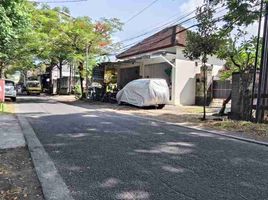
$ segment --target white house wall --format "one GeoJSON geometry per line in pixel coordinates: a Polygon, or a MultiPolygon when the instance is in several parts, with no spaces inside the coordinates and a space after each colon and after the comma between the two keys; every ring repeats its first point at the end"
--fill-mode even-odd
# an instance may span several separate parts
{"type": "MultiPolygon", "coordinates": [[[[70,65],[63,65],[62,68],[62,77],[69,77],[70,75],[70,65]]],[[[55,66],[52,71],[52,79],[55,80],[59,78],[60,78],[60,70],[58,69],[59,68],[55,66]]]]}
{"type": "MultiPolygon", "coordinates": [[[[184,57],[183,47],[176,47],[176,55],[171,54],[167,54],[165,57],[173,63],[175,59],[175,67],[173,67],[170,64],[166,63],[164,59],[158,56],[149,58],[143,57],[141,59],[137,58],[136,62],[130,63],[118,63],[118,83],[120,83],[120,69],[129,68],[139,66],[139,73],[140,77],[146,78],[148,76],[151,78],[164,78],[168,80],[164,71],[167,67],[172,67],[171,82],[171,94],[172,98],[171,103],[177,105],[195,105],[196,81],[196,74],[200,72],[200,61],[196,67],[196,61],[191,61],[184,57]],[[161,71],[161,65],[164,68],[161,71]]],[[[216,76],[224,64],[224,61],[219,59],[214,56],[209,56],[208,63],[213,65],[212,75],[216,76]]]]}
{"type": "Polygon", "coordinates": [[[172,89],[173,97],[173,104],[178,105],[194,105],[195,103],[195,98],[196,78],[196,69],[195,62],[186,60],[176,59],[176,67],[172,69],[175,76],[173,76],[173,85],[172,89]]]}

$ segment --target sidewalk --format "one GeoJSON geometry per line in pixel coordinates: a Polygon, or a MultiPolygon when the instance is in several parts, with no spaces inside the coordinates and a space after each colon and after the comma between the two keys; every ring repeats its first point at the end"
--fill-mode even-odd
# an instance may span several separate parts
{"type": "Polygon", "coordinates": [[[0,128],[1,126],[0,133],[0,149],[7,149],[21,147],[25,147],[25,140],[23,135],[19,124],[15,116],[10,114],[6,114],[4,115],[0,115],[0,128]]]}
{"type": "Polygon", "coordinates": [[[37,200],[43,200],[43,196],[41,188],[35,172],[23,134],[20,126],[16,116],[12,114],[0,113],[0,178],[0,200],[22,199],[37,200]]]}

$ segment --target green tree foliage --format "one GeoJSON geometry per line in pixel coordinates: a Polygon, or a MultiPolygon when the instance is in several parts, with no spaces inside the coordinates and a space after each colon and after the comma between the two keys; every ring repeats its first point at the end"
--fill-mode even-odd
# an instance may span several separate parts
{"type": "MultiPolygon", "coordinates": [[[[226,42],[220,49],[218,53],[219,57],[226,60],[226,64],[225,70],[221,72],[221,77],[224,79],[231,77],[234,72],[239,73],[239,105],[235,105],[240,108],[241,115],[239,117],[244,120],[250,120],[251,118],[250,113],[251,115],[251,99],[253,79],[253,73],[250,73],[254,68],[256,56],[257,42],[257,37],[252,37],[249,39],[244,39],[241,41],[238,40],[245,37],[246,33],[240,30],[233,39],[229,38],[226,42]]],[[[259,64],[261,58],[257,58],[259,64]]]]}
{"type": "Polygon", "coordinates": [[[13,72],[19,69],[24,72],[30,69],[42,68],[45,64],[49,71],[58,66],[62,78],[62,65],[69,63],[75,64],[78,68],[81,76],[81,82],[85,78],[90,77],[93,68],[97,63],[101,61],[104,55],[108,54],[112,43],[112,34],[121,29],[121,24],[118,19],[101,19],[98,21],[93,21],[88,17],[71,18],[69,9],[65,7],[61,8],[57,7],[52,9],[46,5],[39,5],[23,0],[3,0],[0,4],[0,73],[5,66],[7,72],[13,72]]]}
{"type": "Polygon", "coordinates": [[[196,31],[187,32],[187,42],[186,47],[184,51],[185,57],[186,57],[192,60],[196,59],[200,59],[202,62],[203,78],[204,84],[203,82],[204,89],[203,87],[204,93],[204,107],[203,120],[207,119],[206,118],[206,101],[207,97],[206,92],[207,94],[206,83],[206,75],[207,67],[206,65],[209,55],[214,55],[218,50],[220,46],[221,42],[218,36],[216,30],[217,32],[216,22],[213,18],[213,14],[215,11],[208,5],[207,5],[197,8],[196,13],[196,17],[198,24],[196,31]]]}
{"type": "MultiPolygon", "coordinates": [[[[253,36],[251,38],[247,39],[244,37],[246,33],[240,31],[239,33],[235,35],[234,39],[230,37],[226,40],[226,42],[222,45],[217,54],[219,58],[226,60],[225,69],[221,74],[222,79],[226,79],[230,77],[234,72],[245,73],[249,72],[250,70],[254,69],[255,60],[256,56],[257,42],[257,37],[253,36]],[[238,40],[244,38],[242,42],[238,40]]],[[[260,60],[260,58],[259,57],[258,60],[258,64],[260,60]]],[[[260,47],[262,45],[259,45],[259,49],[260,47]]]]}
{"type": "Polygon", "coordinates": [[[27,11],[27,2],[24,0],[2,0],[0,3],[0,78],[3,74],[3,70],[13,63],[16,58],[17,54],[20,44],[21,40],[29,29],[30,20],[29,19],[29,15],[27,11]]]}
{"type": "MultiPolygon", "coordinates": [[[[82,85],[83,80],[89,77],[94,67],[98,63],[98,59],[100,59],[100,56],[108,53],[107,48],[112,42],[111,36],[115,31],[120,30],[121,26],[120,22],[116,19],[112,19],[110,20],[106,19],[93,23],[90,18],[86,17],[81,17],[72,20],[68,25],[65,32],[69,39],[68,42],[71,44],[74,51],[72,56],[74,61],[78,63],[78,67],[80,76],[80,80],[82,85]]],[[[81,84],[82,95],[84,93],[83,88],[81,84]]]]}
{"type": "MultiPolygon", "coordinates": [[[[233,28],[243,26],[248,26],[248,25],[253,23],[254,21],[258,19],[260,10],[261,0],[208,0],[208,2],[209,2],[216,7],[218,6],[225,7],[227,8],[227,12],[224,17],[224,21],[227,23],[224,26],[225,30],[227,28],[231,31],[233,28]]],[[[265,3],[266,0],[264,0],[265,3]]]]}

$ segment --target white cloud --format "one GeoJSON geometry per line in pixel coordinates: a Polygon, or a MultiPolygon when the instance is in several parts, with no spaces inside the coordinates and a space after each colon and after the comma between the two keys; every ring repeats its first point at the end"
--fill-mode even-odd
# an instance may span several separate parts
{"type": "Polygon", "coordinates": [[[196,9],[197,7],[202,5],[204,1],[205,0],[189,0],[185,2],[180,6],[180,9],[179,7],[180,12],[187,13],[185,12],[190,12],[196,9]]]}

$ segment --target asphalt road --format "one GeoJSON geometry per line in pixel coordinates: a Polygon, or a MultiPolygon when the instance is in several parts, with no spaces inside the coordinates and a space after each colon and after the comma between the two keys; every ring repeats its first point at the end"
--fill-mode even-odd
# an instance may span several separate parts
{"type": "Polygon", "coordinates": [[[36,132],[38,138],[51,158],[68,187],[74,199],[81,200],[192,200],[242,200],[246,199],[255,200],[268,200],[268,147],[225,138],[208,133],[139,118],[106,111],[99,109],[88,109],[55,102],[46,97],[18,97],[17,110],[21,113],[25,114],[36,132]]]}

